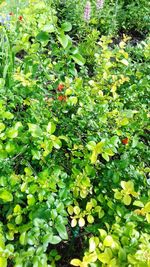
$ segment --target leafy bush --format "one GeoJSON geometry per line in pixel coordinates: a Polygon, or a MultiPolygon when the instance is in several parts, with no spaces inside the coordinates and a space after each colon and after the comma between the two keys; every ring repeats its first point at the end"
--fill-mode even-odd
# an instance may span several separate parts
{"type": "MultiPolygon", "coordinates": [[[[0,266],[5,267],[42,267],[69,266],[70,262],[74,266],[90,267],[103,266],[149,266],[150,250],[149,242],[150,238],[149,229],[150,215],[149,140],[149,71],[147,61],[149,54],[149,37],[134,49],[129,37],[125,36],[115,44],[110,36],[100,36],[102,32],[92,24],[92,30],[83,22],[78,42],[74,39],[76,26],[79,27],[71,15],[72,10],[66,15],[71,2],[28,1],[17,8],[14,4],[11,10],[9,5],[3,7],[2,19],[0,29],[1,42],[0,49],[0,202],[0,266]],[[61,4],[63,4],[62,15],[58,13],[61,4]]],[[[79,17],[80,3],[74,2],[79,8],[73,15],[79,17]]],[[[112,8],[106,5],[106,9],[111,12],[112,8]]]]}

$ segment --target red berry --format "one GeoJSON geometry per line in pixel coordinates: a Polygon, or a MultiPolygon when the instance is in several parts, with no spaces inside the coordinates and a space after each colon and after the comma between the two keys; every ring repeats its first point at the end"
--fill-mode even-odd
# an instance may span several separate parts
{"type": "Polygon", "coordinates": [[[59,84],[57,88],[58,91],[62,91],[64,87],[64,85],[63,84],[59,84]]]}
{"type": "Polygon", "coordinates": [[[61,101],[63,101],[63,96],[61,94],[59,97],[58,95],[58,100],[61,101]]]}
{"type": "Polygon", "coordinates": [[[60,95],[59,97],[58,95],[58,100],[61,101],[66,101],[67,97],[62,95],[60,95]]]}
{"type": "Polygon", "coordinates": [[[122,144],[124,144],[124,145],[128,144],[129,140],[127,137],[123,139],[122,140],[122,144]]]}
{"type": "Polygon", "coordinates": [[[18,20],[21,21],[23,20],[23,16],[19,16],[18,20]]]}

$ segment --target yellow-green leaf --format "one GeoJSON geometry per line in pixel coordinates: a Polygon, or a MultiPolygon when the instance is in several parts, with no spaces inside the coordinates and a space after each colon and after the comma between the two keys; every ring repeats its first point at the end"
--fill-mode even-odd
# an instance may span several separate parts
{"type": "Polygon", "coordinates": [[[7,267],[7,259],[3,257],[0,257],[0,267],[7,267]]]}
{"type": "Polygon", "coordinates": [[[81,261],[78,259],[75,259],[71,260],[70,264],[74,266],[80,266],[81,265],[81,261]]]}
{"type": "Polygon", "coordinates": [[[0,191],[0,199],[1,199],[5,202],[11,202],[13,200],[13,196],[8,190],[2,189],[0,191]]]}
{"type": "Polygon", "coordinates": [[[130,205],[130,204],[132,200],[130,196],[128,195],[124,195],[123,199],[123,203],[126,205],[130,205]]]}

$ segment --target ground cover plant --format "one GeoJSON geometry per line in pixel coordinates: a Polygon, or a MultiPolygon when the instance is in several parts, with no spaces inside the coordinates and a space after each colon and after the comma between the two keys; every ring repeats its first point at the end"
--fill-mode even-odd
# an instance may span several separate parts
{"type": "Polygon", "coordinates": [[[148,30],[149,3],[145,1],[83,1],[41,1],[32,0],[24,1],[1,1],[0,8],[0,267],[67,267],[71,266],[90,267],[150,267],[150,197],[149,136],[150,130],[149,95],[150,83],[149,70],[150,42],[148,30]]]}

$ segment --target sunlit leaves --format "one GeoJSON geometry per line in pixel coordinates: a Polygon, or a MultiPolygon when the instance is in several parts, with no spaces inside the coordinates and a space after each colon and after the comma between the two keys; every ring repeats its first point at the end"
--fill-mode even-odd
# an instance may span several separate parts
{"type": "Polygon", "coordinates": [[[5,189],[0,189],[0,200],[1,200],[5,202],[11,202],[13,199],[13,195],[11,194],[12,193],[5,189]]]}

